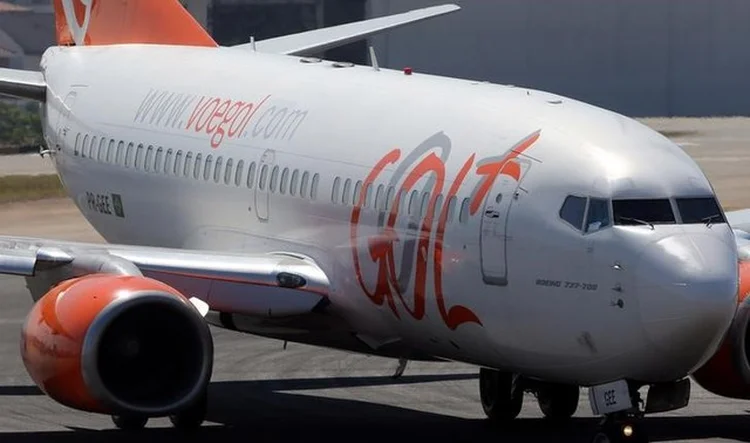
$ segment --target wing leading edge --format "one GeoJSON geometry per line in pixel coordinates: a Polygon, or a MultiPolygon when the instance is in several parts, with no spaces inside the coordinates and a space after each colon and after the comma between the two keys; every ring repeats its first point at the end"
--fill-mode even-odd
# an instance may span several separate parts
{"type": "Polygon", "coordinates": [[[357,41],[379,33],[458,11],[460,7],[454,4],[443,5],[415,10],[404,13],[336,26],[325,28],[244,44],[233,46],[233,48],[256,50],[261,52],[300,56],[309,55],[357,41]]]}
{"type": "Polygon", "coordinates": [[[186,296],[202,300],[214,311],[268,318],[274,318],[306,314],[327,303],[330,283],[324,271],[309,257],[287,253],[256,254],[252,255],[205,251],[104,244],[93,244],[18,237],[0,237],[0,274],[25,276],[33,297],[37,300],[48,291],[50,287],[68,279],[90,274],[101,273],[150,277],[169,285],[186,296]]]}

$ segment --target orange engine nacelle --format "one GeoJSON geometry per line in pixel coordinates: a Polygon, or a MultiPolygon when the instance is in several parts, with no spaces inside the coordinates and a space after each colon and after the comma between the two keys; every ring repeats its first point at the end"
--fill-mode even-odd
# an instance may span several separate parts
{"type": "Polygon", "coordinates": [[[707,363],[693,374],[694,380],[705,389],[721,396],[740,399],[750,399],[750,275],[750,261],[741,261],[739,267],[739,277],[740,281],[738,299],[739,306],[731,326],[719,349],[707,363]]]}
{"type": "Polygon", "coordinates": [[[65,281],[50,290],[35,304],[23,325],[21,347],[23,361],[30,376],[45,393],[64,405],[81,410],[111,414],[134,413],[152,416],[168,415],[192,404],[204,394],[210,380],[213,362],[213,346],[210,330],[201,315],[185,297],[173,288],[153,279],[143,277],[96,274],[65,281]]]}

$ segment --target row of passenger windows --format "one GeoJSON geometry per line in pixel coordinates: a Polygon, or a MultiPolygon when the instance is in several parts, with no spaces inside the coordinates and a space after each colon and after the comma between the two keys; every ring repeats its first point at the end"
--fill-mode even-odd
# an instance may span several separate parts
{"type": "MultiPolygon", "coordinates": [[[[258,168],[255,162],[250,162],[246,169],[244,160],[235,161],[231,158],[203,154],[151,145],[137,144],[94,136],[77,134],[74,155],[104,163],[116,164],[142,171],[190,178],[229,185],[244,186],[252,190],[255,185],[256,173],[260,175],[257,184],[259,190],[317,200],[320,174],[263,164],[258,168]]],[[[395,201],[396,193],[394,186],[372,185],[367,186],[363,208],[390,213],[395,201]]],[[[358,204],[364,182],[336,177],[333,182],[331,200],[335,204],[353,206],[358,204]]],[[[403,190],[399,202],[399,213],[420,219],[428,213],[431,194],[414,190],[410,194],[403,190]]],[[[466,223],[469,218],[469,198],[464,198],[461,203],[457,218],[460,223],[466,223]]],[[[454,195],[448,202],[447,224],[455,221],[458,201],[454,195]]],[[[444,196],[440,193],[436,200],[433,220],[437,221],[443,208],[444,196]]]]}
{"type": "Polygon", "coordinates": [[[567,196],[559,212],[560,217],[575,228],[587,233],[596,231],[611,225],[614,218],[614,225],[665,224],[677,224],[678,218],[682,224],[714,223],[725,223],[724,215],[715,197],[703,197],[677,198],[673,201],[669,199],[624,199],[612,200],[610,209],[610,200],[590,197],[567,196]]]}
{"type": "Polygon", "coordinates": [[[284,168],[262,164],[259,171],[255,161],[246,166],[244,160],[240,160],[235,163],[234,159],[221,156],[195,154],[190,151],[176,150],[148,145],[129,143],[91,136],[78,134],[74,149],[74,155],[92,159],[100,162],[114,164],[143,171],[190,178],[229,185],[242,186],[253,189],[255,185],[256,174],[259,173],[258,188],[263,191],[277,192],[314,200],[317,198],[320,175],[296,169],[284,168]]]}
{"type": "MultiPolygon", "coordinates": [[[[396,200],[396,188],[391,186],[368,184],[364,192],[364,200],[361,206],[366,209],[370,209],[381,212],[390,212],[396,200]]],[[[331,202],[338,205],[357,206],[362,198],[363,182],[336,177],[333,183],[331,195],[331,202]]],[[[410,193],[402,190],[399,200],[399,213],[403,216],[410,216],[419,219],[427,215],[432,195],[431,193],[414,190],[410,193]]],[[[459,223],[466,223],[469,218],[469,198],[464,198],[461,203],[458,218],[459,223]]],[[[452,196],[448,202],[447,224],[455,220],[458,200],[456,196],[452,196]]],[[[441,192],[436,198],[433,217],[433,221],[437,221],[441,215],[445,198],[441,192]]]]}

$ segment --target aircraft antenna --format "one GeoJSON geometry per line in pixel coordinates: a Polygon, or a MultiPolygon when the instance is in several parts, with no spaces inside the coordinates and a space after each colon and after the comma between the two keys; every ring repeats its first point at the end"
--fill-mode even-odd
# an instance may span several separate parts
{"type": "Polygon", "coordinates": [[[251,47],[254,52],[257,52],[257,50],[255,38],[254,36],[250,36],[250,41],[251,47]]]}
{"type": "Polygon", "coordinates": [[[375,71],[380,71],[380,69],[377,57],[373,46],[369,46],[369,51],[370,55],[371,63],[375,71]]]}

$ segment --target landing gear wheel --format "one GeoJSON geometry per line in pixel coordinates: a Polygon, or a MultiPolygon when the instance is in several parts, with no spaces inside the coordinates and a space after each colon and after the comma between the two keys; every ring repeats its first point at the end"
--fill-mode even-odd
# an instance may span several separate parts
{"type": "Polygon", "coordinates": [[[480,370],[480,396],[482,405],[485,413],[490,420],[494,423],[503,423],[508,422],[517,417],[521,410],[523,398],[523,392],[513,387],[513,374],[482,368],[480,370]]]}
{"type": "Polygon", "coordinates": [[[144,428],[148,421],[148,417],[139,415],[113,415],[111,418],[116,427],[123,430],[139,430],[144,428]]]}
{"type": "Polygon", "coordinates": [[[616,420],[610,421],[608,420],[598,431],[592,439],[592,443],[648,443],[648,438],[642,428],[629,421],[622,421],[616,420]]]}
{"type": "Polygon", "coordinates": [[[559,385],[555,384],[544,387],[537,392],[537,398],[539,407],[545,417],[551,420],[560,421],[568,419],[574,415],[577,409],[579,400],[579,387],[574,385],[559,385]]]}
{"type": "Polygon", "coordinates": [[[207,411],[207,395],[202,395],[198,401],[189,407],[182,411],[169,417],[170,420],[174,427],[180,429],[196,429],[200,427],[205,419],[207,411]]]}

